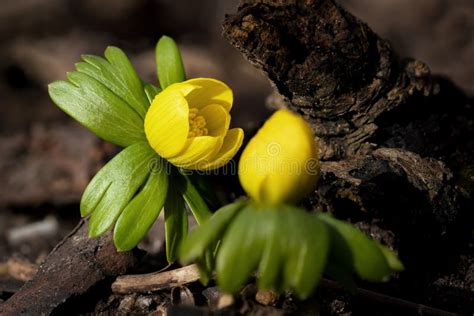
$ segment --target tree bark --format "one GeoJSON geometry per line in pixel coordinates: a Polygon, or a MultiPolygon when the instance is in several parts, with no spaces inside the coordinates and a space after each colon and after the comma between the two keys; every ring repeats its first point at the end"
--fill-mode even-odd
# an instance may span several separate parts
{"type": "Polygon", "coordinates": [[[124,273],[137,262],[134,252],[125,252],[117,253],[110,234],[98,238],[90,239],[87,234],[87,224],[83,220],[79,225],[59,244],[51,252],[32,280],[27,282],[18,292],[0,306],[0,315],[48,315],[54,312],[59,314],[72,308],[67,306],[74,305],[74,311],[78,312],[87,307],[79,305],[81,298],[85,295],[93,295],[93,289],[100,293],[100,290],[110,291],[110,285],[116,276],[124,273]]]}
{"type": "Polygon", "coordinates": [[[379,37],[364,23],[346,11],[333,0],[241,0],[237,13],[226,17],[223,27],[225,37],[254,65],[265,73],[277,91],[269,98],[269,106],[288,108],[303,115],[312,126],[320,148],[322,174],[318,190],[310,197],[308,206],[314,210],[333,212],[338,217],[351,221],[367,233],[398,252],[407,269],[394,283],[402,296],[414,300],[429,302],[449,310],[465,312],[474,308],[469,299],[472,295],[474,263],[468,244],[472,238],[474,170],[472,162],[474,155],[473,101],[447,79],[431,74],[429,67],[419,60],[399,58],[387,41],[379,37]]]}
{"type": "Polygon", "coordinates": [[[312,125],[320,143],[321,158],[325,160],[338,160],[357,155],[368,154],[378,147],[398,147],[407,149],[423,156],[440,157],[452,167],[458,167],[472,158],[473,142],[461,136],[472,135],[473,127],[467,119],[473,115],[472,102],[463,93],[448,81],[432,75],[427,65],[420,61],[411,59],[399,59],[387,41],[380,38],[365,24],[339,6],[332,0],[246,0],[241,2],[237,15],[227,16],[224,25],[224,35],[254,65],[265,72],[289,108],[304,115],[312,125]],[[456,144],[451,143],[456,136],[456,144]]]}

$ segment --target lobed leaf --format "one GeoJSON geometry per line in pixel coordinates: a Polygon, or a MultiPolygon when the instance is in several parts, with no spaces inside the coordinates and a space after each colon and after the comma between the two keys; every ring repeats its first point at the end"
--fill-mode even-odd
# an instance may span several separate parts
{"type": "Polygon", "coordinates": [[[141,81],[137,73],[126,54],[121,49],[111,46],[106,48],[104,55],[106,59],[92,55],[82,55],[83,62],[76,63],[76,70],[87,75],[97,80],[126,103],[144,120],[149,104],[141,81]]]}
{"type": "Polygon", "coordinates": [[[330,231],[332,241],[331,246],[332,258],[339,258],[338,262],[340,263],[346,259],[341,260],[340,258],[346,256],[348,252],[352,259],[346,263],[351,263],[353,269],[361,279],[372,281],[383,281],[388,278],[392,271],[382,250],[379,248],[378,243],[368,237],[356,228],[350,224],[331,217],[326,214],[318,214],[318,216],[328,227],[330,231]]]}
{"type": "Polygon", "coordinates": [[[154,168],[150,174],[143,188],[131,201],[125,208],[118,218],[114,231],[114,241],[116,246],[119,251],[125,251],[130,250],[136,246],[145,236],[157,218],[166,200],[168,189],[168,176],[166,170],[166,162],[159,157],[155,157],[158,168],[154,168]]]}
{"type": "Polygon", "coordinates": [[[69,81],[57,81],[50,84],[48,88],[50,97],[56,105],[69,115],[103,139],[123,147],[145,140],[145,136],[143,126],[143,118],[123,100],[95,78],[81,72],[73,72],[68,74],[69,81]]]}
{"type": "Polygon", "coordinates": [[[185,80],[185,72],[181,56],[179,49],[177,45],[173,39],[167,36],[162,36],[158,42],[155,49],[155,53],[157,69],[158,79],[160,83],[162,89],[164,89],[170,85],[174,83],[181,82],[185,80]]]}
{"type": "Polygon", "coordinates": [[[265,230],[266,238],[265,246],[263,250],[258,270],[258,285],[260,289],[273,289],[279,292],[284,291],[283,280],[283,269],[286,257],[285,249],[281,246],[285,243],[286,235],[282,234],[281,230],[286,224],[284,218],[275,213],[271,210],[267,210],[267,217],[265,225],[261,228],[265,230]]]}
{"type": "Polygon", "coordinates": [[[353,275],[355,272],[353,255],[349,245],[344,238],[334,227],[327,225],[327,229],[330,237],[330,248],[325,273],[338,281],[348,289],[353,291],[356,287],[353,279],[353,275]]]}
{"type": "Polygon", "coordinates": [[[236,202],[220,209],[205,223],[190,233],[181,250],[181,256],[185,262],[196,260],[206,281],[210,277],[215,261],[218,285],[226,293],[236,293],[258,269],[258,285],[260,289],[273,289],[277,291],[292,290],[301,300],[306,298],[314,291],[324,271],[334,277],[349,289],[355,288],[352,276],[354,272],[363,279],[371,281],[384,281],[392,271],[400,270],[403,266],[393,252],[369,238],[350,224],[333,218],[324,214],[310,214],[301,209],[283,205],[268,207],[246,202],[236,202]],[[216,239],[221,239],[221,244],[214,259],[213,253],[216,239]]]}
{"type": "Polygon", "coordinates": [[[264,212],[255,211],[253,205],[249,205],[243,209],[230,224],[227,231],[222,239],[222,243],[217,254],[216,265],[217,280],[220,288],[227,293],[234,293],[240,289],[250,277],[253,271],[257,268],[260,261],[265,242],[265,237],[261,229],[265,223],[264,212]]]}
{"type": "Polygon", "coordinates": [[[287,244],[286,263],[284,267],[284,280],[285,288],[292,288],[297,296],[303,299],[308,297],[312,292],[318,283],[324,270],[329,246],[329,240],[328,233],[323,223],[317,218],[307,213],[300,209],[287,206],[288,210],[283,210],[281,217],[285,217],[286,229],[289,235],[284,234],[287,244]]]}
{"type": "Polygon", "coordinates": [[[229,204],[216,211],[214,215],[207,221],[200,226],[190,232],[189,236],[183,244],[180,251],[181,255],[181,259],[184,263],[188,263],[198,258],[203,257],[207,249],[212,248],[211,245],[221,238],[227,226],[241,209],[245,206],[245,201],[238,201],[231,204],[229,204]]]}
{"type": "Polygon", "coordinates": [[[152,159],[157,157],[155,153],[149,146],[147,142],[138,142],[124,149],[102,168],[94,177],[86,188],[80,203],[81,214],[83,217],[92,214],[89,223],[89,236],[95,237],[105,233],[115,222],[135,194],[143,184],[149,174],[149,165],[152,159]]]}

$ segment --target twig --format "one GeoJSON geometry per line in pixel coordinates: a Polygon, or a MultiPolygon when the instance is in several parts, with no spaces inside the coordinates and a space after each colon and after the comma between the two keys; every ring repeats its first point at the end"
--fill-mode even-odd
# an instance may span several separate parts
{"type": "Polygon", "coordinates": [[[117,294],[140,293],[152,292],[186,284],[199,280],[199,270],[195,264],[187,266],[181,268],[169,271],[137,275],[126,275],[118,277],[112,285],[112,291],[117,294]]]}
{"type": "MultiPolygon", "coordinates": [[[[118,277],[116,281],[112,284],[112,291],[117,294],[144,293],[162,290],[194,282],[199,279],[199,270],[195,264],[173,270],[164,272],[156,272],[147,274],[135,275],[126,275],[118,277]]],[[[392,306],[405,312],[410,312],[417,315],[434,316],[455,316],[455,314],[445,311],[424,305],[397,298],[360,288],[357,288],[355,296],[358,298],[376,303],[381,303],[387,306],[392,306]]],[[[319,286],[340,292],[346,291],[342,286],[333,280],[322,279],[319,286]]]]}
{"type": "MultiPolygon", "coordinates": [[[[386,309],[390,306],[398,310],[404,314],[416,315],[431,316],[456,316],[456,314],[417,303],[386,295],[360,288],[356,288],[355,297],[364,300],[374,303],[378,303],[383,304],[386,309]]],[[[343,286],[334,281],[326,279],[322,279],[319,286],[339,292],[344,292],[345,290],[343,286]]]]}

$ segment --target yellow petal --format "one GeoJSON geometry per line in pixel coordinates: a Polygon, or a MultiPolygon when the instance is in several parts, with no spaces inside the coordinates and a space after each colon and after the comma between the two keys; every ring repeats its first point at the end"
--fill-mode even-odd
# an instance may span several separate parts
{"type": "Polygon", "coordinates": [[[287,110],[280,110],[270,117],[264,125],[252,139],[244,150],[239,163],[239,176],[242,186],[251,197],[260,202],[268,204],[276,204],[296,201],[314,189],[319,177],[319,167],[318,152],[311,128],[301,117],[287,110]]]}
{"type": "Polygon", "coordinates": [[[229,162],[234,156],[242,145],[244,134],[243,130],[240,128],[235,128],[230,130],[229,130],[227,134],[224,139],[224,142],[222,147],[212,162],[208,164],[200,166],[200,170],[210,170],[219,168],[223,166],[229,162]]]}
{"type": "Polygon", "coordinates": [[[180,91],[172,89],[166,89],[155,97],[146,115],[144,124],[146,136],[150,145],[158,154],[164,158],[173,157],[182,150],[186,143],[189,131],[189,108],[186,100],[180,91]]]}
{"type": "Polygon", "coordinates": [[[206,106],[199,111],[199,114],[203,116],[206,121],[206,127],[210,136],[223,136],[227,133],[229,126],[231,118],[228,112],[224,108],[223,106],[216,104],[211,104],[206,106]]]}
{"type": "Polygon", "coordinates": [[[182,95],[186,97],[189,93],[196,89],[200,89],[202,87],[199,85],[190,83],[189,80],[187,81],[181,82],[172,84],[165,89],[164,91],[179,91],[182,95]]]}
{"type": "Polygon", "coordinates": [[[201,136],[189,139],[188,139],[184,148],[179,154],[167,160],[176,166],[187,169],[195,169],[194,166],[204,161],[205,162],[211,157],[212,157],[218,152],[222,145],[223,137],[201,136]]]}
{"type": "Polygon", "coordinates": [[[210,104],[218,104],[224,107],[224,108],[228,113],[232,107],[233,99],[233,94],[231,89],[224,83],[218,80],[210,78],[196,78],[192,79],[182,82],[194,86],[198,86],[198,88],[194,89],[187,94],[186,97],[190,106],[200,109],[210,104]]]}

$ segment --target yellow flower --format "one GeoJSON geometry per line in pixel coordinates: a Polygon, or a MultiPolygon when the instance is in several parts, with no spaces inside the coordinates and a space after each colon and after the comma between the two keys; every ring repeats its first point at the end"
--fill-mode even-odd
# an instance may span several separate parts
{"type": "Polygon", "coordinates": [[[155,97],[145,117],[145,133],[151,147],[161,156],[176,166],[187,169],[207,170],[219,168],[224,165],[236,154],[242,143],[244,134],[241,128],[228,129],[231,118],[229,112],[232,106],[233,98],[232,90],[222,82],[214,79],[206,78],[197,78],[170,85],[155,97]]]}
{"type": "Polygon", "coordinates": [[[239,178],[244,189],[254,200],[266,204],[278,204],[288,202],[295,202],[306,195],[314,189],[319,177],[319,170],[318,149],[310,127],[303,118],[287,110],[279,110],[269,118],[263,126],[251,140],[243,152],[239,164],[239,178]]]}

